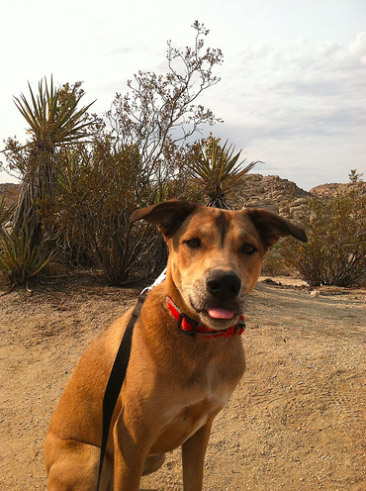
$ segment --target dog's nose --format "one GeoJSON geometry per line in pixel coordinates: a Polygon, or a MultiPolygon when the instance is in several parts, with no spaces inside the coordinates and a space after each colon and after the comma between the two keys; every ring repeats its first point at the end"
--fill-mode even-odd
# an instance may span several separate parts
{"type": "Polygon", "coordinates": [[[235,298],[238,294],[240,290],[241,286],[241,279],[236,273],[219,270],[212,272],[208,278],[206,282],[207,288],[212,295],[217,298],[235,298]]]}

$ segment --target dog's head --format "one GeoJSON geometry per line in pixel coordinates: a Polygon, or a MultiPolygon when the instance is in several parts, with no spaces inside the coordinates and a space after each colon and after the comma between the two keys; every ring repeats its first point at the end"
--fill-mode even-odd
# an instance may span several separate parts
{"type": "Polygon", "coordinates": [[[205,325],[215,329],[224,329],[236,323],[243,312],[246,296],[253,288],[260,274],[262,261],[267,250],[283,236],[291,235],[302,241],[307,240],[304,230],[285,219],[265,209],[246,209],[239,211],[234,211],[203,207],[186,201],[170,200],[157,205],[138,210],[131,217],[133,222],[141,219],[157,224],[169,248],[169,273],[185,304],[186,312],[191,314],[205,325]]]}

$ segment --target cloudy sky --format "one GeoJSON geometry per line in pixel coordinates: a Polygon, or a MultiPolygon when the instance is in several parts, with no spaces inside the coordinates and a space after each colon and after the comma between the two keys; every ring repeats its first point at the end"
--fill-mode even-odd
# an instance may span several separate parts
{"type": "MultiPolygon", "coordinates": [[[[27,92],[28,80],[35,88],[41,77],[53,75],[57,83],[81,81],[86,92],[84,103],[97,99],[93,109],[100,115],[109,108],[115,92],[125,92],[125,81],[139,70],[161,72],[165,70],[166,40],[171,39],[178,48],[192,43],[194,32],[190,26],[197,19],[210,29],[207,46],[222,48],[225,63],[216,70],[222,81],[207,91],[200,101],[225,122],[212,128],[215,134],[232,142],[247,160],[262,160],[256,171],[265,175],[273,174],[292,180],[305,189],[327,182],[347,182],[349,170],[355,168],[366,174],[366,88],[366,0],[358,0],[183,0],[64,0],[60,3],[53,0],[13,0],[1,3],[0,12],[0,51],[1,55],[0,100],[0,149],[5,138],[16,135],[25,142],[25,125],[12,100],[12,96],[27,92]]],[[[0,173],[0,183],[14,180],[4,173],[0,173]]]]}

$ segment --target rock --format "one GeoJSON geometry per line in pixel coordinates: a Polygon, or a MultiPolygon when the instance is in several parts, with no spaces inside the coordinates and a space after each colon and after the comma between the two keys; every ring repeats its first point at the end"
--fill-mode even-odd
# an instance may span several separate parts
{"type": "Polygon", "coordinates": [[[66,266],[62,264],[57,262],[52,261],[48,263],[48,264],[44,269],[45,272],[52,276],[66,275],[69,272],[66,266]]]}
{"type": "Polygon", "coordinates": [[[290,204],[290,208],[294,208],[308,204],[307,203],[307,199],[305,198],[298,198],[290,204]]]}
{"type": "Polygon", "coordinates": [[[282,286],[282,283],[281,282],[277,282],[274,280],[270,278],[265,278],[262,282],[266,284],[280,286],[282,286]]]}
{"type": "Polygon", "coordinates": [[[275,205],[268,201],[250,201],[244,205],[247,208],[265,208],[277,214],[279,213],[279,210],[275,205]]]}
{"type": "Polygon", "coordinates": [[[291,213],[291,218],[296,221],[299,222],[303,219],[303,211],[298,210],[291,213]]]}

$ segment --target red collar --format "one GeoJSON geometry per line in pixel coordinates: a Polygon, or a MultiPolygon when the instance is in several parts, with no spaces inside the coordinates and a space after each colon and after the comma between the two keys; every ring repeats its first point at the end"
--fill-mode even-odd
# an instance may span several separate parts
{"type": "Polygon", "coordinates": [[[199,323],[185,314],[181,312],[179,308],[175,305],[171,298],[167,296],[166,301],[169,309],[174,318],[178,321],[178,328],[188,335],[195,337],[197,333],[198,335],[202,335],[207,338],[215,337],[229,337],[233,335],[241,335],[245,328],[245,320],[243,314],[240,318],[239,323],[224,330],[218,330],[212,329],[199,323]]]}

